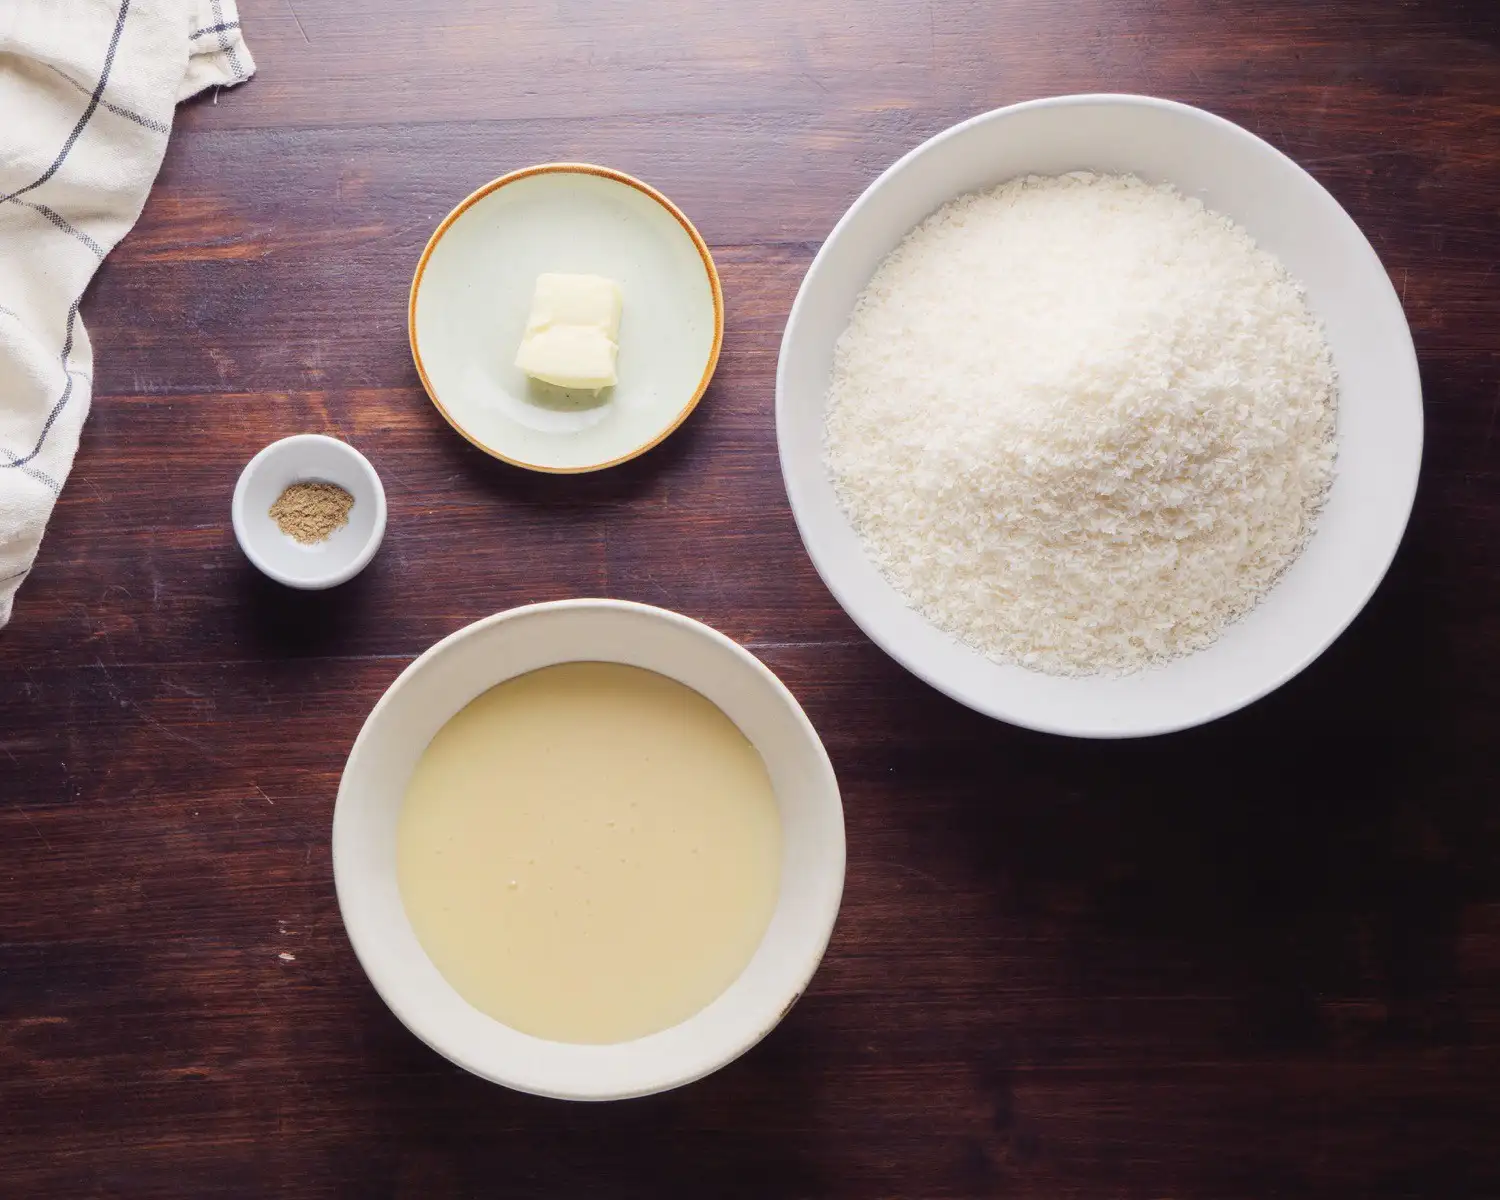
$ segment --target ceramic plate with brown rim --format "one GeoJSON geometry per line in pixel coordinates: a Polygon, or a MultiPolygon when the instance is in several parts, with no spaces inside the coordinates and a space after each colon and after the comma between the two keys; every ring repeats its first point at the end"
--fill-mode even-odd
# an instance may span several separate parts
{"type": "Polygon", "coordinates": [[[723,302],[718,276],[707,245],[686,216],[658,191],[622,172],[584,164],[554,163],[515,171],[479,188],[452,211],[429,240],[412,281],[408,317],[412,352],[425,388],[442,415],[469,441],[499,459],[533,470],[562,473],[598,470],[634,458],[663,440],[690,414],[712,378],[723,336],[723,302]],[[531,379],[513,365],[538,275],[549,272],[606,276],[619,284],[623,297],[616,385],[599,392],[564,390],[531,379]]]}

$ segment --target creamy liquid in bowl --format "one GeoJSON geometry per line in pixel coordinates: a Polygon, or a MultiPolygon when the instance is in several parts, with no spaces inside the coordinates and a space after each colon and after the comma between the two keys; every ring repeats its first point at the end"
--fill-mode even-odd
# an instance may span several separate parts
{"type": "Polygon", "coordinates": [[[710,1003],[734,981],[755,953],[777,903],[782,832],[774,792],[760,755],[724,713],[693,689],[651,671],[619,664],[582,661],[547,667],[499,684],[467,705],[437,732],[412,773],[398,823],[398,877],[405,910],[421,945],[443,976],[475,1008],[524,1033],[566,1043],[609,1043],[633,1039],[677,1025],[710,1003]]]}

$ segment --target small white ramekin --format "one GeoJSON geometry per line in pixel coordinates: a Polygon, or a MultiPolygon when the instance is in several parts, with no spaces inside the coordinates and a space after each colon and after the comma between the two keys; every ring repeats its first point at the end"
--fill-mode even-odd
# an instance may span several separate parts
{"type": "Polygon", "coordinates": [[[232,499],[232,520],[236,539],[248,559],[265,575],[289,587],[310,590],[328,589],[352,578],[368,564],[381,544],[388,519],[384,489],[374,468],[360,452],[341,440],[318,434],[300,434],[274,442],[254,456],[241,473],[232,499]],[[327,482],[345,488],[355,499],[346,525],[321,542],[304,545],[282,531],[268,511],[287,486],[300,482],[327,482]]]}

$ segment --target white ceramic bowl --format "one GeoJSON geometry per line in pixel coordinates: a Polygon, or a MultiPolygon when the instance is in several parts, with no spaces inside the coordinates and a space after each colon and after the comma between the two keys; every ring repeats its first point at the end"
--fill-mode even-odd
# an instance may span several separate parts
{"type": "Polygon", "coordinates": [[[837,781],[818,736],[793,696],[759,660],[725,636],[685,616],[632,602],[585,599],[515,608],[477,622],[443,639],[405,669],[372,710],[348,758],[335,807],[331,848],[339,905],[354,950],[382,999],[413,1033],[451,1061],[480,1076],[525,1092],[576,1100],[616,1099],[661,1091],[698,1079],[735,1059],[772,1029],[806,987],[828,943],[841,898],[845,863],[844,827],[837,781]],[[690,685],[721,708],[756,747],[768,768],[780,810],[783,840],[780,897],[760,947],[739,978],[707,1008],[674,1027],[630,1042],[608,1045],[563,1044],[515,1031],[473,1008],[448,984],[421,948],[405,913],[395,873],[398,813],[412,769],[436,731],[471,699],[504,680],[551,664],[569,661],[611,661],[647,668],[690,685]]]}
{"type": "Polygon", "coordinates": [[[723,303],[717,272],[707,245],[686,216],[661,193],[623,172],[585,164],[553,163],[513,172],[478,189],[449,214],[430,239],[415,272],[409,300],[409,339],[420,377],[433,403],[458,432],[491,455],[518,466],[545,472],[574,473],[610,467],[643,453],[675,430],[697,405],[716,367],[723,331],[723,303]],[[513,364],[539,273],[599,274],[619,282],[623,295],[616,384],[600,393],[563,391],[531,380],[513,364]]]}
{"type": "Polygon", "coordinates": [[[1138,96],[1088,95],[1033,101],[981,115],[943,132],[899,160],[874,182],[839,221],[807,273],[787,323],[778,365],[776,419],[784,480],[802,538],[821,577],[847,612],[879,646],[928,683],[978,711],[1026,727],[1076,736],[1120,737],[1156,734],[1204,723],[1253,702],[1296,674],[1329,645],[1361,609],[1391,563],[1411,511],[1420,464],[1423,426],[1420,386],[1412,340],[1399,301],[1374,250],[1334,198],[1288,157],[1229,121],[1181,104],[1138,96]],[[1027,174],[1053,175],[1077,169],[1135,173],[1152,182],[1169,182],[1238,222],[1305,284],[1311,307],[1325,324],[1340,382],[1337,477],[1312,542],[1269,596],[1209,649],[1124,677],[1058,677],[992,662],[941,632],[908,607],[868,560],[836,497],[822,460],[825,398],[835,341],[846,326],[854,301],[884,257],[920,219],[956,196],[1027,174]]]}
{"type": "Polygon", "coordinates": [[[382,542],[387,520],[386,499],[381,481],[368,460],[357,449],[339,440],[319,434],[301,434],[272,443],[255,455],[241,472],[232,500],[232,521],[236,539],[249,560],[267,576],[289,587],[306,590],[326,589],[350,580],[370,562],[382,542]],[[347,524],[320,543],[304,544],[282,532],[268,511],[286,487],[297,482],[330,482],[343,488],[355,498],[347,524]]]}

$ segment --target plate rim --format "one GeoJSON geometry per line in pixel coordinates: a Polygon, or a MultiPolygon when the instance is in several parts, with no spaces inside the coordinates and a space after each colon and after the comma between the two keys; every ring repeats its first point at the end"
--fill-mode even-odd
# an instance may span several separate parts
{"type": "Polygon", "coordinates": [[[591,163],[558,161],[538,164],[508,172],[475,189],[446,215],[427,240],[417,263],[409,290],[407,316],[408,344],[425,394],[447,423],[469,443],[495,459],[520,468],[546,474],[584,474],[613,467],[646,453],[671,435],[696,408],[715,374],[722,346],[725,320],[722,284],[708,244],[688,217],[661,191],[625,172],[591,163]],[[430,257],[449,228],[473,205],[504,186],[544,174],[578,174],[598,177],[633,188],[657,203],[682,226],[696,248],[709,281],[714,313],[714,334],[704,371],[693,394],[673,419],[649,439],[621,455],[605,461],[577,466],[554,466],[527,461],[505,453],[473,436],[449,411],[439,397],[422,359],[417,332],[416,315],[418,295],[430,257]]]}

